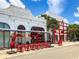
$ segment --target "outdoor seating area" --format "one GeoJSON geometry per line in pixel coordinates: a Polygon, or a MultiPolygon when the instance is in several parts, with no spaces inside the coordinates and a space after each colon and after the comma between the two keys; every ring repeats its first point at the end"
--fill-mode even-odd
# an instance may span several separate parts
{"type": "Polygon", "coordinates": [[[14,49],[16,49],[16,52],[22,52],[27,51],[33,50],[37,50],[45,48],[50,48],[51,45],[49,33],[48,32],[40,31],[30,31],[20,30],[16,30],[4,29],[0,29],[0,35],[2,35],[0,38],[4,37],[0,42],[1,42],[0,47],[3,48],[7,48],[11,49],[11,50],[7,52],[11,54],[14,53],[16,53],[12,50],[14,49]]]}
{"type": "Polygon", "coordinates": [[[33,50],[37,50],[45,48],[50,48],[50,43],[39,43],[35,44],[19,44],[16,46],[17,52],[21,52],[33,50]]]}

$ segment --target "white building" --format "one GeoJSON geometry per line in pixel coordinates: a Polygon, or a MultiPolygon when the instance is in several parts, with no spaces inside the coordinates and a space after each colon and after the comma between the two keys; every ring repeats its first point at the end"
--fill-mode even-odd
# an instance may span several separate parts
{"type": "MultiPolygon", "coordinates": [[[[11,6],[5,9],[0,9],[0,28],[5,28],[13,30],[23,29],[22,30],[30,31],[34,28],[36,27],[37,28],[41,28],[45,31],[47,31],[46,26],[46,20],[43,18],[39,17],[35,17],[31,14],[30,9],[29,11],[26,7],[26,9],[17,7],[12,5],[9,5],[11,6]]],[[[9,35],[6,35],[6,32],[4,37],[4,35],[1,34],[3,33],[0,33],[0,46],[2,46],[7,45],[5,46],[6,48],[9,40],[9,35]],[[4,42],[4,43],[3,44],[3,42],[4,42]]]]}
{"type": "Polygon", "coordinates": [[[14,6],[11,5],[9,8],[0,10],[0,21],[1,23],[5,23],[9,25],[10,29],[15,30],[17,30],[19,25],[23,25],[27,31],[30,31],[33,26],[37,27],[41,27],[44,28],[45,32],[46,30],[46,20],[43,19],[45,18],[40,18],[34,17],[28,9],[24,9],[14,6]]]}

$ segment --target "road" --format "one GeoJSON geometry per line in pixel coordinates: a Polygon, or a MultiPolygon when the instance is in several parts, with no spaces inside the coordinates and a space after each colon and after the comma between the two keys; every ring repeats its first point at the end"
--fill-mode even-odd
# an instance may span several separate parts
{"type": "Polygon", "coordinates": [[[66,47],[53,48],[39,51],[38,52],[25,55],[14,57],[8,59],[79,59],[79,45],[75,45],[66,47]]]}

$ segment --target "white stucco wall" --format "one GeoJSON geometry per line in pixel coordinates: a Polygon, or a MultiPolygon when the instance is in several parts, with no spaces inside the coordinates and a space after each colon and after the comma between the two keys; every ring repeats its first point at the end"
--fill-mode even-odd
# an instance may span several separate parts
{"type": "Polygon", "coordinates": [[[24,26],[28,32],[29,31],[30,31],[33,26],[40,27],[44,28],[45,32],[47,30],[46,27],[46,20],[43,18],[39,18],[35,17],[31,14],[30,10],[26,9],[24,9],[17,7],[11,5],[10,7],[6,9],[0,10],[0,22],[7,23],[10,27],[10,29],[15,30],[17,30],[17,27],[20,25],[24,25],[24,26]]]}
{"type": "Polygon", "coordinates": [[[45,29],[46,32],[46,22],[44,21],[42,21],[38,19],[36,20],[37,19],[34,20],[30,19],[26,18],[28,19],[23,19],[16,17],[4,15],[0,14],[0,22],[7,23],[10,27],[10,29],[15,30],[17,30],[17,27],[20,25],[24,25],[27,31],[30,31],[32,27],[32,26],[41,27],[45,29]]]}

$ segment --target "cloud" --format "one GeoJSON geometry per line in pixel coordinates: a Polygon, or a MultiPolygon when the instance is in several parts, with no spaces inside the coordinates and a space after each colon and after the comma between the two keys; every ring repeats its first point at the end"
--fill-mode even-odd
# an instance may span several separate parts
{"type": "Polygon", "coordinates": [[[9,0],[9,1],[12,5],[17,6],[23,8],[25,8],[25,5],[20,1],[22,0],[9,0]]]}
{"type": "Polygon", "coordinates": [[[4,9],[9,7],[11,5],[5,0],[0,0],[0,9],[4,9]]]}
{"type": "Polygon", "coordinates": [[[64,19],[62,20],[66,23],[68,23],[70,22],[66,19],[64,19]]]}
{"type": "Polygon", "coordinates": [[[47,3],[49,8],[48,9],[48,13],[50,13],[61,14],[64,9],[65,1],[66,0],[47,0],[47,3]]]}
{"type": "Polygon", "coordinates": [[[37,2],[42,0],[31,0],[35,2],[37,2]]]}
{"type": "Polygon", "coordinates": [[[49,13],[47,12],[44,14],[46,14],[54,18],[56,18],[57,21],[64,21],[65,23],[69,23],[68,19],[66,19],[60,16],[53,13],[49,13]]]}
{"type": "Polygon", "coordinates": [[[74,23],[79,25],[79,21],[74,21],[76,22],[74,23]]]}
{"type": "Polygon", "coordinates": [[[75,13],[74,11],[74,16],[77,17],[79,17],[79,7],[77,7],[77,11],[75,13]]]}

